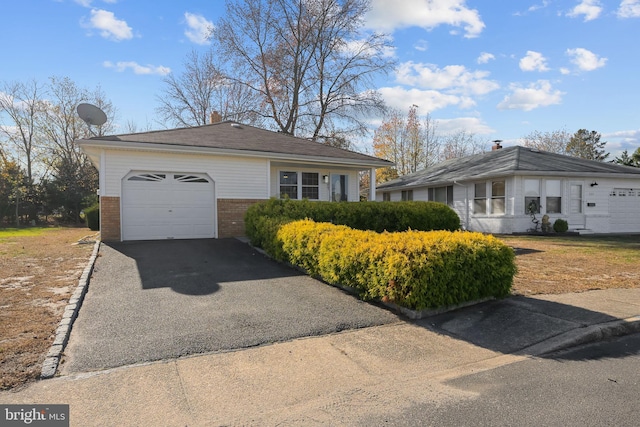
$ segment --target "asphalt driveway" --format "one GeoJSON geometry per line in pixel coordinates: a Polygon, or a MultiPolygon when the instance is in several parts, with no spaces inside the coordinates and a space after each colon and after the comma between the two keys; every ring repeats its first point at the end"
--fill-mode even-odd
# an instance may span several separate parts
{"type": "Polygon", "coordinates": [[[248,245],[235,239],[208,239],[201,240],[128,242],[102,245],[83,305],[74,324],[61,367],[63,373],[92,371],[207,352],[239,349],[264,344],[396,322],[400,319],[389,311],[361,301],[349,294],[301,274],[297,271],[263,256],[248,245]]]}

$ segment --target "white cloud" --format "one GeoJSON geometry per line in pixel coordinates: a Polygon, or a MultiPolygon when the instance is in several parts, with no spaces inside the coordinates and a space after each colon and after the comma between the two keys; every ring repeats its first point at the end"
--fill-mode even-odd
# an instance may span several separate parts
{"type": "Polygon", "coordinates": [[[599,0],[582,0],[579,4],[574,7],[567,15],[571,17],[579,17],[580,15],[584,15],[584,20],[585,22],[593,20],[599,17],[603,9],[601,5],[599,0]]]}
{"type": "Polygon", "coordinates": [[[473,38],[479,36],[485,26],[477,10],[468,8],[465,0],[404,0],[400,2],[393,2],[386,0],[372,0],[371,9],[367,16],[367,26],[371,28],[385,32],[392,32],[397,29],[415,26],[430,30],[442,25],[448,25],[458,28],[464,28],[466,38],[473,38]]]}
{"type": "Polygon", "coordinates": [[[427,50],[428,50],[428,43],[426,40],[420,39],[414,44],[414,48],[419,51],[423,52],[427,50]]]}
{"type": "Polygon", "coordinates": [[[475,117],[459,117],[461,118],[447,119],[436,119],[436,123],[438,128],[438,132],[445,134],[451,134],[463,130],[474,134],[483,135],[496,133],[497,132],[480,119],[475,117]]]}
{"type": "Polygon", "coordinates": [[[121,61],[114,64],[110,61],[104,61],[103,66],[107,68],[112,68],[119,72],[123,72],[130,68],[135,74],[142,75],[150,75],[154,74],[163,76],[168,74],[172,71],[170,68],[163,66],[157,66],[149,65],[143,66],[133,61],[121,61]]]}
{"type": "Polygon", "coordinates": [[[620,4],[620,6],[617,12],[617,16],[621,18],[636,18],[640,17],[640,0],[623,0],[620,4]]]}
{"type": "Polygon", "coordinates": [[[517,109],[525,111],[530,111],[537,108],[561,103],[563,92],[553,89],[550,82],[546,80],[540,80],[526,87],[522,87],[516,84],[511,85],[512,94],[508,95],[499,103],[497,107],[502,110],[511,109],[517,109]]]}
{"type": "Polygon", "coordinates": [[[439,109],[445,108],[452,105],[460,105],[466,100],[459,96],[446,94],[433,90],[422,90],[414,88],[409,89],[399,86],[394,87],[385,87],[378,89],[383,98],[388,106],[405,111],[413,104],[418,105],[423,112],[432,112],[439,109]]]}
{"type": "Polygon", "coordinates": [[[519,66],[522,71],[537,71],[541,72],[548,71],[549,69],[546,64],[547,59],[539,52],[531,51],[527,51],[527,55],[519,60],[519,66]]]}
{"type": "Polygon", "coordinates": [[[482,52],[478,58],[477,59],[477,63],[480,64],[485,64],[489,62],[490,60],[494,60],[495,59],[495,55],[492,54],[487,52],[482,52]]]}
{"type": "Polygon", "coordinates": [[[570,70],[567,68],[564,67],[560,68],[560,73],[564,75],[566,75],[570,74],[570,70]]]}
{"type": "Polygon", "coordinates": [[[133,34],[132,30],[124,20],[120,20],[116,18],[113,12],[99,9],[92,9],[89,22],[83,22],[83,26],[99,30],[102,37],[116,41],[120,41],[133,38],[133,34]]]}
{"type": "Polygon", "coordinates": [[[94,0],[74,0],[75,2],[76,3],[84,7],[90,7],[93,1],[94,0]]]}
{"type": "Polygon", "coordinates": [[[447,90],[456,93],[471,95],[483,95],[499,88],[499,84],[494,81],[486,79],[490,73],[486,71],[468,71],[465,66],[459,65],[450,65],[440,69],[436,65],[430,64],[416,63],[409,61],[399,65],[396,72],[396,80],[402,84],[427,89],[447,90]]]}
{"type": "Polygon", "coordinates": [[[573,49],[567,49],[566,54],[571,58],[571,62],[577,66],[581,71],[592,71],[598,68],[604,67],[607,60],[607,58],[602,58],[590,51],[586,49],[582,48],[577,48],[573,49]]]}
{"type": "Polygon", "coordinates": [[[202,45],[210,44],[209,35],[213,27],[213,23],[205,18],[201,15],[193,14],[186,11],[184,15],[188,29],[187,27],[184,33],[191,42],[202,45]]]}

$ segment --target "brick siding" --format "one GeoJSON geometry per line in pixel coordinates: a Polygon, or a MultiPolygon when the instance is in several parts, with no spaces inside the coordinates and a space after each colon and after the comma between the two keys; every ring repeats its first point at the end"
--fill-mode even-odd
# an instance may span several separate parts
{"type": "Polygon", "coordinates": [[[218,199],[217,202],[218,224],[218,237],[220,238],[245,236],[246,234],[244,219],[244,216],[248,208],[252,205],[263,200],[255,199],[218,199]]]}
{"type": "Polygon", "coordinates": [[[120,197],[112,197],[102,196],[100,199],[100,217],[101,241],[121,241],[121,229],[120,206],[120,197]]]}

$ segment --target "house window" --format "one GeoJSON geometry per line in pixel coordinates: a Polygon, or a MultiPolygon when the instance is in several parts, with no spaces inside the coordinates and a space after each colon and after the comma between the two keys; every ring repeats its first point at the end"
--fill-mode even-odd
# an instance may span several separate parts
{"type": "Polygon", "coordinates": [[[525,197],[524,204],[524,208],[525,214],[536,213],[540,213],[540,180],[536,179],[524,179],[524,193],[525,197]]]}
{"type": "Polygon", "coordinates": [[[401,200],[404,201],[413,201],[413,190],[403,190],[401,193],[401,200]]]}
{"type": "Polygon", "coordinates": [[[319,173],[312,173],[302,172],[302,198],[314,200],[319,200],[319,173]]]}
{"type": "Polygon", "coordinates": [[[476,183],[474,186],[474,214],[486,214],[486,203],[487,199],[486,194],[486,182],[476,183]]]}
{"type": "Polygon", "coordinates": [[[547,180],[545,184],[546,194],[546,213],[561,213],[561,180],[547,180]]]}
{"type": "Polygon", "coordinates": [[[391,200],[391,196],[390,192],[383,192],[383,201],[389,201],[391,200]]]}
{"type": "Polygon", "coordinates": [[[491,206],[491,214],[505,214],[505,181],[492,181],[491,206]]]}
{"type": "Polygon", "coordinates": [[[283,198],[298,199],[298,176],[297,172],[293,171],[280,171],[280,191],[279,189],[280,197],[283,198]]]}
{"type": "Polygon", "coordinates": [[[449,206],[453,206],[453,186],[446,186],[442,187],[428,188],[428,199],[431,201],[447,204],[449,206]]]}
{"type": "Polygon", "coordinates": [[[331,175],[331,200],[336,202],[343,201],[348,201],[348,175],[331,175]]]}

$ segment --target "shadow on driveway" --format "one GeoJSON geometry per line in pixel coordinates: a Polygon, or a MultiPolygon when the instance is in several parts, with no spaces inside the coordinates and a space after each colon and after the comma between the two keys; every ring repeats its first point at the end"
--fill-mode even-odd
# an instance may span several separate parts
{"type": "Polygon", "coordinates": [[[250,246],[235,239],[151,241],[102,245],[83,305],[73,326],[61,373],[83,372],[217,351],[228,351],[298,338],[397,322],[400,318],[388,310],[363,302],[339,289],[313,279],[262,255],[250,246]]]}
{"type": "Polygon", "coordinates": [[[247,252],[247,245],[235,239],[209,239],[205,240],[180,240],[107,243],[106,245],[126,257],[135,261],[141,284],[143,289],[169,288],[178,293],[189,295],[206,295],[218,291],[221,283],[226,283],[250,280],[261,280],[287,277],[302,276],[299,272],[272,262],[264,262],[263,256],[252,250],[249,256],[247,252]]]}

